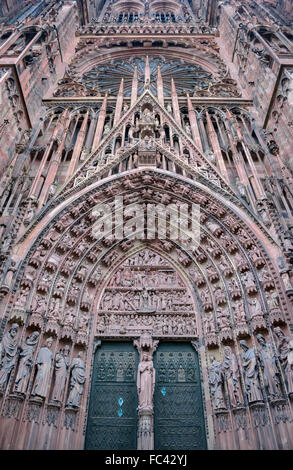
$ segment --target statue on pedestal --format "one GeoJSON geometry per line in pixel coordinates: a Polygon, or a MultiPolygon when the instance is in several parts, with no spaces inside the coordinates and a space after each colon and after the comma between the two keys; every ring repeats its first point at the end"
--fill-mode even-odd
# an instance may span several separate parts
{"type": "Polygon", "coordinates": [[[67,345],[57,353],[55,359],[55,379],[54,386],[52,394],[52,400],[54,401],[61,402],[64,394],[65,387],[69,364],[69,360],[68,358],[70,350],[70,347],[67,345]]]}
{"type": "Polygon", "coordinates": [[[36,395],[43,398],[46,398],[49,389],[51,374],[51,370],[53,359],[53,355],[51,349],[53,342],[53,338],[49,337],[45,342],[45,346],[40,349],[37,358],[36,362],[37,368],[37,373],[35,378],[34,385],[32,391],[32,395],[36,395]]]}
{"type": "Polygon", "coordinates": [[[254,349],[249,347],[245,340],[241,340],[239,344],[243,351],[242,356],[242,364],[244,371],[245,383],[249,402],[263,401],[263,398],[259,380],[259,372],[258,368],[257,359],[254,349]]]}
{"type": "Polygon", "coordinates": [[[33,364],[33,355],[40,335],[38,331],[35,331],[25,339],[25,344],[19,347],[19,361],[18,370],[14,385],[14,391],[20,393],[26,393],[31,371],[33,364]]]}
{"type": "Polygon", "coordinates": [[[140,362],[138,367],[137,384],[138,395],[139,403],[138,408],[139,410],[146,409],[153,409],[153,398],[155,383],[155,370],[153,366],[153,362],[150,355],[143,353],[141,362],[140,362]]]}
{"type": "Polygon", "coordinates": [[[85,364],[83,358],[83,353],[79,352],[77,358],[74,358],[71,367],[70,390],[66,405],[68,406],[77,407],[79,406],[81,397],[83,393],[85,381],[86,380],[85,371],[85,364]]]}

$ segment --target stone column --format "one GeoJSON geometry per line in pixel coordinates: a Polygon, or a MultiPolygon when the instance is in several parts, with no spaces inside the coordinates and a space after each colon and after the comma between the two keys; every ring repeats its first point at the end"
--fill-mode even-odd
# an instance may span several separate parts
{"type": "Polygon", "coordinates": [[[157,76],[157,90],[158,100],[161,105],[164,106],[164,101],[163,86],[163,82],[161,73],[160,68],[161,67],[158,67],[157,76]]]}
{"type": "Polygon", "coordinates": [[[137,67],[135,66],[132,83],[131,101],[131,106],[136,102],[137,98],[138,85],[137,74],[137,67]]]}
{"type": "Polygon", "coordinates": [[[72,175],[77,165],[82,148],[84,141],[86,133],[87,126],[89,113],[89,109],[88,109],[84,117],[80,130],[79,130],[71,160],[69,164],[66,176],[66,179],[70,178],[72,175]]]}
{"type": "Polygon", "coordinates": [[[214,128],[212,121],[209,114],[208,110],[206,110],[206,115],[208,130],[208,132],[211,144],[216,157],[216,161],[218,164],[219,169],[221,174],[224,179],[228,182],[228,176],[227,171],[222,154],[217,135],[214,128]]]}
{"type": "Polygon", "coordinates": [[[188,111],[190,124],[191,129],[194,141],[197,147],[202,151],[202,147],[200,135],[196,116],[191,100],[189,95],[187,94],[188,111]]]}
{"type": "Polygon", "coordinates": [[[137,448],[139,450],[154,450],[154,419],[153,410],[149,409],[138,410],[138,425],[137,448]]]}
{"type": "Polygon", "coordinates": [[[30,191],[30,196],[35,195],[36,192],[39,185],[41,176],[45,167],[46,163],[51,151],[59,130],[59,124],[61,120],[61,118],[54,130],[52,137],[49,141],[47,145],[47,147],[42,158],[41,162],[30,191]]]}
{"type": "Polygon", "coordinates": [[[145,65],[145,85],[150,84],[150,72],[149,59],[147,55],[145,65]]]}
{"type": "MultiPolygon", "coordinates": [[[[235,163],[236,170],[238,174],[241,183],[245,185],[246,187],[249,186],[249,181],[244,167],[242,154],[241,156],[237,149],[234,141],[233,136],[229,130],[226,125],[227,130],[227,134],[228,140],[230,144],[233,156],[233,159],[235,163]]],[[[234,120],[229,110],[227,109],[226,108],[226,113],[228,121],[233,124],[234,124],[234,120]]]]}
{"type": "Polygon", "coordinates": [[[116,103],[116,106],[114,120],[114,125],[113,123],[114,127],[119,120],[121,116],[122,107],[123,103],[123,94],[124,80],[122,77],[119,90],[116,103]]]}
{"type": "Polygon", "coordinates": [[[108,93],[106,93],[106,94],[103,101],[102,106],[99,113],[97,126],[96,129],[93,141],[92,150],[93,152],[100,142],[103,132],[104,124],[106,113],[107,101],[108,93]]]}
{"type": "Polygon", "coordinates": [[[50,187],[53,183],[55,179],[61,159],[63,150],[64,150],[66,137],[70,122],[70,116],[68,119],[68,110],[66,110],[64,116],[62,116],[63,129],[63,133],[62,140],[56,152],[52,157],[44,184],[39,198],[39,207],[42,207],[42,205],[46,200],[47,195],[50,187]]]}
{"type": "Polygon", "coordinates": [[[171,82],[171,90],[172,102],[173,112],[175,120],[180,127],[181,127],[181,123],[179,106],[178,99],[174,80],[172,77],[171,82]]]}
{"type": "Polygon", "coordinates": [[[91,149],[93,141],[95,129],[96,128],[98,115],[94,110],[91,110],[91,114],[90,119],[91,119],[89,128],[85,144],[84,148],[87,153],[89,153],[91,149]]]}

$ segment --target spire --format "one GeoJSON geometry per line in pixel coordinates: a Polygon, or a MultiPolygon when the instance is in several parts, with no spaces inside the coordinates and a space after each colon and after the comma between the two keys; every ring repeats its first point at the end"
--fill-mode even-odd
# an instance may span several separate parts
{"type": "Polygon", "coordinates": [[[121,114],[123,102],[123,94],[124,84],[124,80],[122,77],[119,90],[116,103],[116,106],[114,118],[114,125],[119,121],[121,114]]]}
{"type": "Polygon", "coordinates": [[[161,73],[160,69],[160,65],[158,68],[157,75],[157,94],[159,103],[163,106],[164,106],[164,101],[163,86],[163,82],[161,73]]]}

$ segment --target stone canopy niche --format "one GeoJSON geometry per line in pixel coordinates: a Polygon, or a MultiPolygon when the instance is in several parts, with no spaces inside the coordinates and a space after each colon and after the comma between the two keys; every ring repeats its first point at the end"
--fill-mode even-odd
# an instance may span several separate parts
{"type": "Polygon", "coordinates": [[[155,252],[148,249],[143,249],[124,261],[114,272],[101,298],[98,310],[97,334],[104,336],[118,336],[125,335],[131,337],[136,337],[146,332],[150,332],[154,337],[189,338],[197,338],[196,314],[191,293],[174,267],[165,259],[155,252]]]}

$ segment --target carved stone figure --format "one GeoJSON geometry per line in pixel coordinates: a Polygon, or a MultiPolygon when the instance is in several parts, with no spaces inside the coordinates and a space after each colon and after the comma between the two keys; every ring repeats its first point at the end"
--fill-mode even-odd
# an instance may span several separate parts
{"type": "Polygon", "coordinates": [[[292,286],[290,278],[288,272],[285,272],[281,274],[282,279],[285,287],[286,291],[288,291],[292,290],[292,286]]]}
{"type": "Polygon", "coordinates": [[[203,317],[203,321],[204,325],[205,334],[211,334],[215,333],[215,328],[214,319],[212,314],[211,314],[203,317]]]}
{"type": "Polygon", "coordinates": [[[51,375],[51,371],[53,360],[53,355],[51,349],[53,342],[53,338],[49,337],[45,342],[45,346],[40,349],[36,360],[37,372],[34,383],[32,391],[32,395],[36,395],[43,398],[46,398],[49,388],[51,375]]]}
{"type": "Polygon", "coordinates": [[[213,402],[213,406],[215,410],[226,409],[226,407],[223,390],[224,380],[224,373],[223,368],[221,363],[216,360],[214,356],[210,356],[209,377],[209,381],[212,398],[213,402]]]}
{"type": "Polygon", "coordinates": [[[293,379],[292,346],[292,339],[286,336],[280,327],[275,327],[274,332],[277,338],[277,344],[278,358],[286,380],[287,390],[289,394],[293,393],[293,379]],[[290,343],[290,348],[289,346],[290,343]]]}
{"type": "Polygon", "coordinates": [[[139,364],[138,369],[137,381],[138,399],[139,403],[138,408],[139,410],[146,409],[153,409],[153,396],[155,384],[155,370],[153,366],[153,362],[150,355],[143,353],[142,355],[142,359],[139,364]]]}
{"type": "Polygon", "coordinates": [[[0,344],[0,391],[5,392],[11,372],[15,366],[17,350],[17,334],[19,329],[19,325],[17,323],[13,323],[9,329],[4,336],[0,344]]]}
{"type": "Polygon", "coordinates": [[[257,359],[254,349],[249,347],[245,340],[241,340],[239,344],[243,351],[242,356],[242,364],[244,371],[246,391],[248,396],[248,400],[250,403],[263,400],[259,379],[259,373],[257,359]]]}
{"type": "Polygon", "coordinates": [[[19,359],[18,370],[15,381],[14,386],[14,391],[20,393],[26,393],[29,380],[33,364],[33,356],[40,334],[38,331],[34,331],[32,334],[27,337],[24,344],[19,349],[19,359]]]}
{"type": "Polygon", "coordinates": [[[248,200],[245,186],[241,183],[239,178],[237,178],[236,183],[236,187],[239,194],[245,201],[248,205],[249,203],[249,201],[248,200]]]}
{"type": "Polygon", "coordinates": [[[288,392],[289,394],[293,394],[293,342],[292,338],[289,342],[288,347],[289,348],[288,355],[287,378],[288,388],[288,392]]]}
{"type": "Polygon", "coordinates": [[[68,406],[77,407],[80,405],[80,401],[84,390],[84,386],[86,378],[85,373],[85,364],[83,358],[83,352],[80,351],[78,354],[78,357],[73,359],[71,366],[70,390],[66,405],[68,406]]]}
{"type": "Polygon", "coordinates": [[[155,309],[152,305],[151,307],[150,299],[150,295],[145,287],[143,289],[140,295],[140,305],[139,309],[136,310],[139,312],[146,312],[151,313],[155,312],[155,309]]]}
{"type": "Polygon", "coordinates": [[[54,401],[61,402],[63,397],[66,381],[69,364],[69,360],[68,355],[69,357],[70,348],[67,344],[56,354],[54,367],[55,371],[55,378],[54,385],[52,393],[52,400],[54,401]]]}
{"type": "Polygon", "coordinates": [[[261,334],[257,334],[256,338],[259,344],[258,353],[258,357],[263,375],[264,379],[264,383],[269,396],[273,398],[277,398],[280,394],[281,388],[279,376],[279,371],[277,367],[275,354],[272,345],[266,341],[265,337],[261,334]]]}
{"type": "Polygon", "coordinates": [[[223,367],[225,380],[230,401],[231,407],[237,406],[243,403],[243,398],[240,383],[240,374],[236,357],[232,350],[231,346],[224,346],[224,357],[222,365],[223,367]]]}
{"type": "Polygon", "coordinates": [[[238,323],[245,323],[246,321],[246,317],[244,305],[242,300],[237,300],[236,302],[235,300],[233,307],[234,307],[235,317],[238,323]]]}
{"type": "Polygon", "coordinates": [[[250,308],[251,314],[251,318],[260,317],[264,316],[263,315],[263,312],[262,307],[258,299],[256,298],[252,299],[249,299],[248,301],[251,306],[251,310],[250,308]]]}
{"type": "Polygon", "coordinates": [[[216,312],[216,316],[217,320],[220,330],[222,329],[229,328],[230,326],[230,320],[229,315],[227,311],[223,311],[221,308],[217,308],[216,312]]]}
{"type": "Polygon", "coordinates": [[[273,292],[268,295],[267,296],[267,300],[269,311],[274,310],[272,309],[280,308],[279,296],[278,296],[277,292],[273,292]]]}

